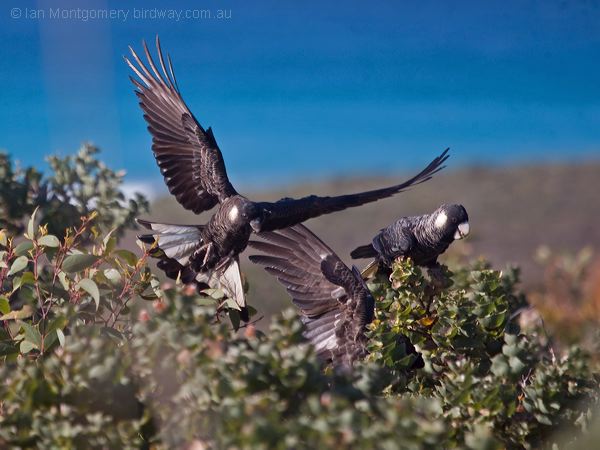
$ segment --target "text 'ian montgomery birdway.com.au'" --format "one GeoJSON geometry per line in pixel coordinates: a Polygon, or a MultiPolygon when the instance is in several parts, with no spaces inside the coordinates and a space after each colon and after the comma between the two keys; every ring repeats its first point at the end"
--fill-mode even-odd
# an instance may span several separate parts
{"type": "Polygon", "coordinates": [[[23,8],[15,7],[10,10],[10,18],[17,20],[30,20],[34,21],[47,20],[96,21],[102,21],[106,20],[126,22],[133,20],[165,20],[178,22],[188,20],[226,20],[232,18],[232,9],[183,9],[161,8],[102,8],[98,9],[86,8],[23,8]]]}

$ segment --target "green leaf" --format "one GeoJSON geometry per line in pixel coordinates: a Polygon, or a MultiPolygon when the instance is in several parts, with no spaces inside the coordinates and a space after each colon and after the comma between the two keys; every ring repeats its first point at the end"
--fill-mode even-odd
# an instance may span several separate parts
{"type": "Polygon", "coordinates": [[[509,358],[509,364],[513,372],[514,373],[519,374],[523,372],[526,367],[526,366],[518,357],[514,356],[509,358]]]}
{"type": "Polygon", "coordinates": [[[65,289],[67,291],[69,290],[70,284],[65,272],[61,271],[58,275],[59,280],[64,290],[65,289]]]}
{"type": "Polygon", "coordinates": [[[131,266],[135,266],[136,265],[138,261],[138,257],[132,252],[124,249],[120,249],[113,252],[116,254],[121,258],[128,264],[131,266]]]}
{"type": "Polygon", "coordinates": [[[65,343],[65,336],[62,330],[60,329],[56,329],[55,331],[57,335],[57,337],[61,346],[64,347],[65,343]]]}
{"type": "Polygon", "coordinates": [[[34,304],[34,303],[37,299],[35,298],[34,289],[24,289],[19,292],[19,298],[20,298],[24,301],[25,301],[29,304],[34,304]]]}
{"type": "Polygon", "coordinates": [[[83,279],[78,282],[78,288],[82,289],[92,296],[95,302],[96,306],[96,310],[98,309],[100,302],[99,290],[96,284],[93,280],[86,278],[83,279]]]}
{"type": "Polygon", "coordinates": [[[253,307],[249,305],[246,305],[246,307],[249,317],[252,317],[256,315],[258,311],[253,307]]]}
{"type": "Polygon", "coordinates": [[[34,276],[32,272],[25,272],[21,277],[17,277],[13,278],[13,282],[12,293],[13,293],[23,286],[26,285],[33,285],[35,284],[35,280],[34,276]]]}
{"type": "Polygon", "coordinates": [[[228,308],[240,311],[241,309],[241,308],[236,302],[236,301],[230,298],[227,298],[224,303],[227,308],[228,306],[228,308]]]}
{"type": "Polygon", "coordinates": [[[34,247],[32,242],[30,241],[24,241],[17,245],[14,251],[15,255],[19,256],[27,254],[30,250],[34,247]]]}
{"type": "Polygon", "coordinates": [[[156,294],[152,293],[148,293],[150,294],[140,294],[140,297],[144,300],[151,301],[158,300],[159,298],[156,294]]]}
{"type": "Polygon", "coordinates": [[[0,296],[0,312],[4,315],[9,313],[11,309],[10,308],[10,304],[8,298],[4,296],[0,296]]]}
{"type": "Polygon", "coordinates": [[[210,297],[202,297],[196,300],[196,304],[200,306],[214,306],[216,301],[214,298],[210,297]]]}
{"type": "Polygon", "coordinates": [[[0,321],[3,320],[13,320],[22,319],[30,317],[33,313],[33,310],[31,306],[27,305],[26,305],[20,310],[18,310],[12,311],[0,317],[0,321]]]}
{"type": "Polygon", "coordinates": [[[541,414],[534,414],[535,417],[538,422],[549,426],[553,425],[553,424],[549,417],[545,415],[541,414]]]}
{"type": "Polygon", "coordinates": [[[104,238],[103,240],[104,250],[103,254],[105,255],[109,255],[114,249],[116,245],[116,239],[113,235],[112,237],[113,232],[117,229],[111,229],[104,238]]]}
{"type": "Polygon", "coordinates": [[[41,348],[42,337],[37,327],[30,324],[26,322],[21,322],[20,325],[24,332],[25,339],[33,344],[37,349],[41,348]]]}
{"type": "Polygon", "coordinates": [[[17,276],[13,278],[13,284],[12,288],[11,293],[13,293],[18,290],[21,286],[22,278],[17,276]]]}
{"type": "Polygon", "coordinates": [[[38,244],[47,247],[56,247],[60,246],[60,242],[58,238],[56,236],[52,235],[44,235],[46,236],[42,236],[38,241],[38,244]]]}
{"type": "Polygon", "coordinates": [[[26,354],[28,353],[35,348],[34,344],[29,341],[25,340],[23,340],[20,344],[20,351],[22,354],[26,354]]]}
{"type": "Polygon", "coordinates": [[[49,333],[48,334],[47,332],[44,338],[44,344],[45,350],[50,349],[51,347],[57,339],[57,335],[55,331],[49,333]]]}
{"type": "Polygon", "coordinates": [[[31,216],[27,226],[27,232],[26,236],[30,239],[34,239],[35,235],[35,217],[39,207],[36,207],[31,216]]]}
{"type": "Polygon", "coordinates": [[[492,358],[492,363],[491,370],[493,374],[499,377],[505,376],[509,373],[510,369],[505,357],[499,354],[492,358]]]}
{"type": "Polygon", "coordinates": [[[7,240],[6,232],[3,228],[1,231],[0,229],[0,245],[6,247],[8,243],[7,240]]]}
{"type": "Polygon", "coordinates": [[[119,271],[114,268],[109,268],[104,270],[104,275],[111,283],[116,284],[120,282],[121,278],[119,271]]]}
{"type": "Polygon", "coordinates": [[[66,257],[62,265],[62,270],[68,273],[72,273],[81,271],[89,267],[99,260],[101,258],[95,255],[85,254],[73,254],[66,257]]]}
{"type": "Polygon", "coordinates": [[[25,285],[28,284],[32,285],[35,284],[35,278],[33,273],[29,271],[24,273],[23,274],[21,278],[21,285],[25,285]]]}
{"type": "Polygon", "coordinates": [[[27,267],[28,262],[28,258],[25,256],[19,256],[12,264],[10,269],[7,275],[10,276],[21,271],[27,267]]]}
{"type": "Polygon", "coordinates": [[[155,296],[158,298],[163,298],[164,294],[160,287],[160,281],[154,276],[151,277],[150,282],[151,287],[154,292],[155,296]]]}
{"type": "Polygon", "coordinates": [[[46,333],[50,333],[51,332],[59,329],[63,329],[66,325],[67,321],[66,317],[62,316],[59,316],[54,319],[46,329],[46,333]]]}

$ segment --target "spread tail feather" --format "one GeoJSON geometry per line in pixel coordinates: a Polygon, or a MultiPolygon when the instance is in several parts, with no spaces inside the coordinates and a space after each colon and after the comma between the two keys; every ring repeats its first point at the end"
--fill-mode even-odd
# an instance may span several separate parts
{"type": "Polygon", "coordinates": [[[156,243],[156,250],[160,259],[157,265],[159,269],[163,270],[168,277],[174,279],[180,278],[182,282],[187,284],[195,282],[199,290],[207,287],[222,290],[227,297],[233,299],[239,310],[241,319],[247,322],[249,318],[249,313],[246,302],[238,259],[232,260],[227,266],[207,272],[196,272],[190,264],[190,259],[198,245],[202,240],[202,225],[187,225],[165,224],[136,219],[138,223],[153,233],[137,236],[141,241],[150,244],[156,243]]]}
{"type": "Polygon", "coordinates": [[[377,256],[377,253],[372,244],[368,244],[366,245],[360,246],[353,250],[350,255],[351,255],[352,259],[372,258],[373,257],[377,256]]]}
{"type": "Polygon", "coordinates": [[[202,240],[201,231],[202,226],[192,225],[187,225],[165,224],[136,219],[138,223],[154,233],[137,236],[140,241],[151,244],[156,242],[157,249],[162,251],[167,257],[172,259],[183,266],[187,265],[198,243],[202,240]]]}

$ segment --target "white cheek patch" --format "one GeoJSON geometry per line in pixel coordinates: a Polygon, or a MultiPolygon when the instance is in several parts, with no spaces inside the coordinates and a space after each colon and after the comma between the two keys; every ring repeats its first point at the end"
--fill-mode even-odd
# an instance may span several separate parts
{"type": "Polygon", "coordinates": [[[444,212],[440,212],[437,216],[435,222],[435,227],[439,229],[443,228],[446,224],[448,219],[446,213],[444,212]]]}
{"type": "Polygon", "coordinates": [[[228,217],[231,222],[232,222],[236,221],[239,215],[239,212],[237,206],[233,206],[228,213],[228,217]]]}

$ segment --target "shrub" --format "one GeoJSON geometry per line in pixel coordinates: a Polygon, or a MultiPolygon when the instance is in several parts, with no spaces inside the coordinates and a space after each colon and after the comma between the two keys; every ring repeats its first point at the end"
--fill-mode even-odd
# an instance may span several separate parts
{"type": "Polygon", "coordinates": [[[302,325],[294,310],[285,311],[263,333],[250,323],[235,331],[227,318],[227,302],[217,290],[200,295],[188,286],[161,284],[146,265],[149,248],[141,247],[139,255],[119,248],[114,233],[98,231],[109,228],[93,210],[59,237],[50,233],[40,206],[39,214],[23,222],[24,237],[19,241],[17,227],[8,227],[0,233],[0,353],[3,363],[0,369],[0,446],[30,448],[438,448],[550,448],[555,442],[572,443],[591,425],[598,400],[598,381],[587,354],[576,348],[558,352],[538,324],[521,325],[520,314],[528,308],[527,298],[517,291],[517,271],[496,272],[481,262],[451,271],[446,268],[433,280],[408,261],[397,261],[390,279],[380,276],[369,285],[378,301],[376,319],[370,327],[370,354],[349,376],[322,367],[302,335],[302,325]],[[423,355],[424,369],[409,371],[412,359],[398,335],[407,336],[423,355]],[[556,434],[567,429],[567,439],[556,434]]]}
{"type": "Polygon", "coordinates": [[[33,167],[22,169],[14,166],[9,155],[0,152],[0,227],[16,235],[22,233],[26,223],[23,218],[30,216],[37,208],[39,217],[50,233],[61,237],[66,230],[77,225],[81,216],[89,216],[94,210],[97,214],[94,225],[100,234],[113,230],[113,234],[118,237],[128,228],[134,226],[135,217],[148,210],[148,203],[143,195],[136,193],[128,200],[120,189],[125,173],[112,171],[101,161],[95,157],[99,152],[98,148],[90,144],[84,144],[75,155],[63,157],[51,156],[47,158],[51,171],[50,175],[46,177],[33,167]]]}

